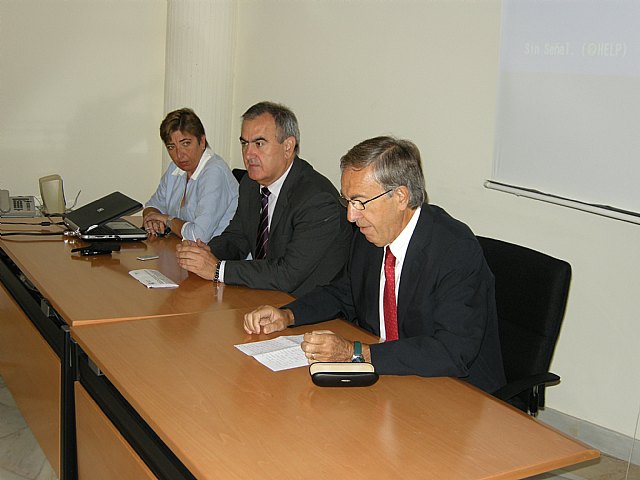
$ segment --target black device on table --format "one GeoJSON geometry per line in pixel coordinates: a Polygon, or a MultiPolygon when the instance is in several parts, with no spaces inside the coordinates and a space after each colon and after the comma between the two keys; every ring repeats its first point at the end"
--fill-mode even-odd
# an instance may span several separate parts
{"type": "Polygon", "coordinates": [[[120,251],[121,247],[119,244],[110,242],[103,242],[95,244],[91,244],[87,246],[75,248],[71,250],[72,253],[79,252],[83,256],[108,255],[115,251],[120,251]]]}

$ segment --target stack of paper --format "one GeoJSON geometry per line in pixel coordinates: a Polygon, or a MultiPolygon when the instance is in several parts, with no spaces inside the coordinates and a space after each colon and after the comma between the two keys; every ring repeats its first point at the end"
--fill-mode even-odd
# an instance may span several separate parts
{"type": "Polygon", "coordinates": [[[270,340],[237,345],[234,346],[244,353],[253,357],[261,363],[274,371],[278,371],[293,368],[300,367],[308,365],[308,361],[300,346],[303,340],[303,335],[295,336],[283,336],[270,340]]]}
{"type": "Polygon", "coordinates": [[[151,269],[130,270],[129,274],[148,288],[174,288],[179,286],[159,271],[151,269]]]}

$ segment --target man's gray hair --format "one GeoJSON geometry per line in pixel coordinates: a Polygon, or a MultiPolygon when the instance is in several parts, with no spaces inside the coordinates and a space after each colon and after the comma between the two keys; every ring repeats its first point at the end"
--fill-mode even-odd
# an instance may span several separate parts
{"type": "Polygon", "coordinates": [[[386,190],[394,189],[402,186],[407,186],[409,193],[408,207],[414,209],[418,207],[427,201],[427,197],[419,150],[413,142],[388,136],[381,136],[366,140],[352,147],[340,160],[341,171],[348,169],[360,170],[373,165],[373,178],[386,190]]]}
{"type": "Polygon", "coordinates": [[[251,120],[265,113],[269,113],[274,119],[276,126],[278,142],[282,143],[287,138],[291,136],[295,137],[296,143],[294,152],[297,155],[299,151],[300,139],[300,135],[297,118],[293,112],[286,106],[272,102],[264,101],[251,106],[242,116],[243,120],[251,120]]]}

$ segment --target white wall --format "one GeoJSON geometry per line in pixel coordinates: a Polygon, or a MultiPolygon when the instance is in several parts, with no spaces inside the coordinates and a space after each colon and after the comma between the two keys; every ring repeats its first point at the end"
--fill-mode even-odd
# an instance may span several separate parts
{"type": "MultiPolygon", "coordinates": [[[[547,406],[633,437],[640,396],[638,377],[640,325],[635,304],[637,267],[640,263],[640,227],[484,189],[482,183],[491,173],[500,21],[499,0],[354,1],[338,0],[312,1],[239,0],[237,18],[234,88],[228,162],[235,167],[242,164],[238,143],[241,113],[257,100],[270,99],[288,104],[298,115],[302,132],[301,156],[339,185],[338,158],[357,142],[374,135],[390,133],[414,140],[422,150],[430,199],[470,225],[476,233],[520,243],[570,261],[574,276],[567,314],[552,367],[563,379],[561,384],[548,390],[547,406]]],[[[151,0],[22,1],[0,2],[0,186],[18,194],[36,194],[38,177],[56,172],[63,175],[68,198],[82,188],[81,204],[118,188],[144,202],[156,187],[162,166],[158,126],[163,115],[166,2],[151,0]]]]}
{"type": "MultiPolygon", "coordinates": [[[[298,115],[302,132],[301,155],[339,185],[338,159],[352,145],[373,135],[391,133],[414,140],[422,151],[430,199],[470,225],[476,233],[523,244],[570,261],[574,274],[567,313],[552,367],[562,378],[561,384],[547,390],[547,406],[633,437],[640,399],[640,384],[638,380],[640,324],[635,301],[638,290],[637,271],[640,260],[640,227],[485,189],[481,186],[491,173],[500,24],[499,0],[369,1],[239,1],[234,109],[239,114],[257,100],[270,99],[288,104],[298,115]]],[[[239,165],[241,155],[236,147],[232,162],[239,165]]],[[[240,131],[236,114],[234,131],[240,131]]]]}
{"type": "Polygon", "coordinates": [[[157,133],[163,112],[164,68],[166,19],[166,3],[153,0],[124,0],[116,2],[101,0],[0,1],[0,60],[0,187],[9,189],[15,195],[39,195],[38,177],[58,172],[63,178],[68,207],[80,189],[79,206],[118,189],[144,203],[153,193],[160,177],[162,144],[157,133]]]}
{"type": "MultiPolygon", "coordinates": [[[[203,122],[209,143],[212,149],[226,160],[230,155],[232,139],[237,143],[237,132],[231,132],[233,76],[236,12],[236,0],[219,0],[213,1],[191,0],[169,0],[167,20],[167,51],[165,93],[165,113],[183,107],[191,107],[203,122]]],[[[165,168],[171,160],[165,150],[164,157],[165,168]]]]}

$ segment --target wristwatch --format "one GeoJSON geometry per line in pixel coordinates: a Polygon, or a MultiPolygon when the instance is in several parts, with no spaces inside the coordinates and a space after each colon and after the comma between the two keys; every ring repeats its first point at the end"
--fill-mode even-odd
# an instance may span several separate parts
{"type": "Polygon", "coordinates": [[[165,222],[166,227],[171,230],[171,223],[174,219],[175,217],[172,216],[168,216],[167,220],[165,222]]]}
{"type": "Polygon", "coordinates": [[[350,362],[361,363],[365,362],[365,360],[362,353],[362,346],[361,342],[355,340],[354,345],[353,355],[350,362]]]}
{"type": "Polygon", "coordinates": [[[216,265],[215,272],[213,280],[215,283],[219,283],[220,282],[219,278],[220,274],[221,263],[219,260],[216,265]]]}

